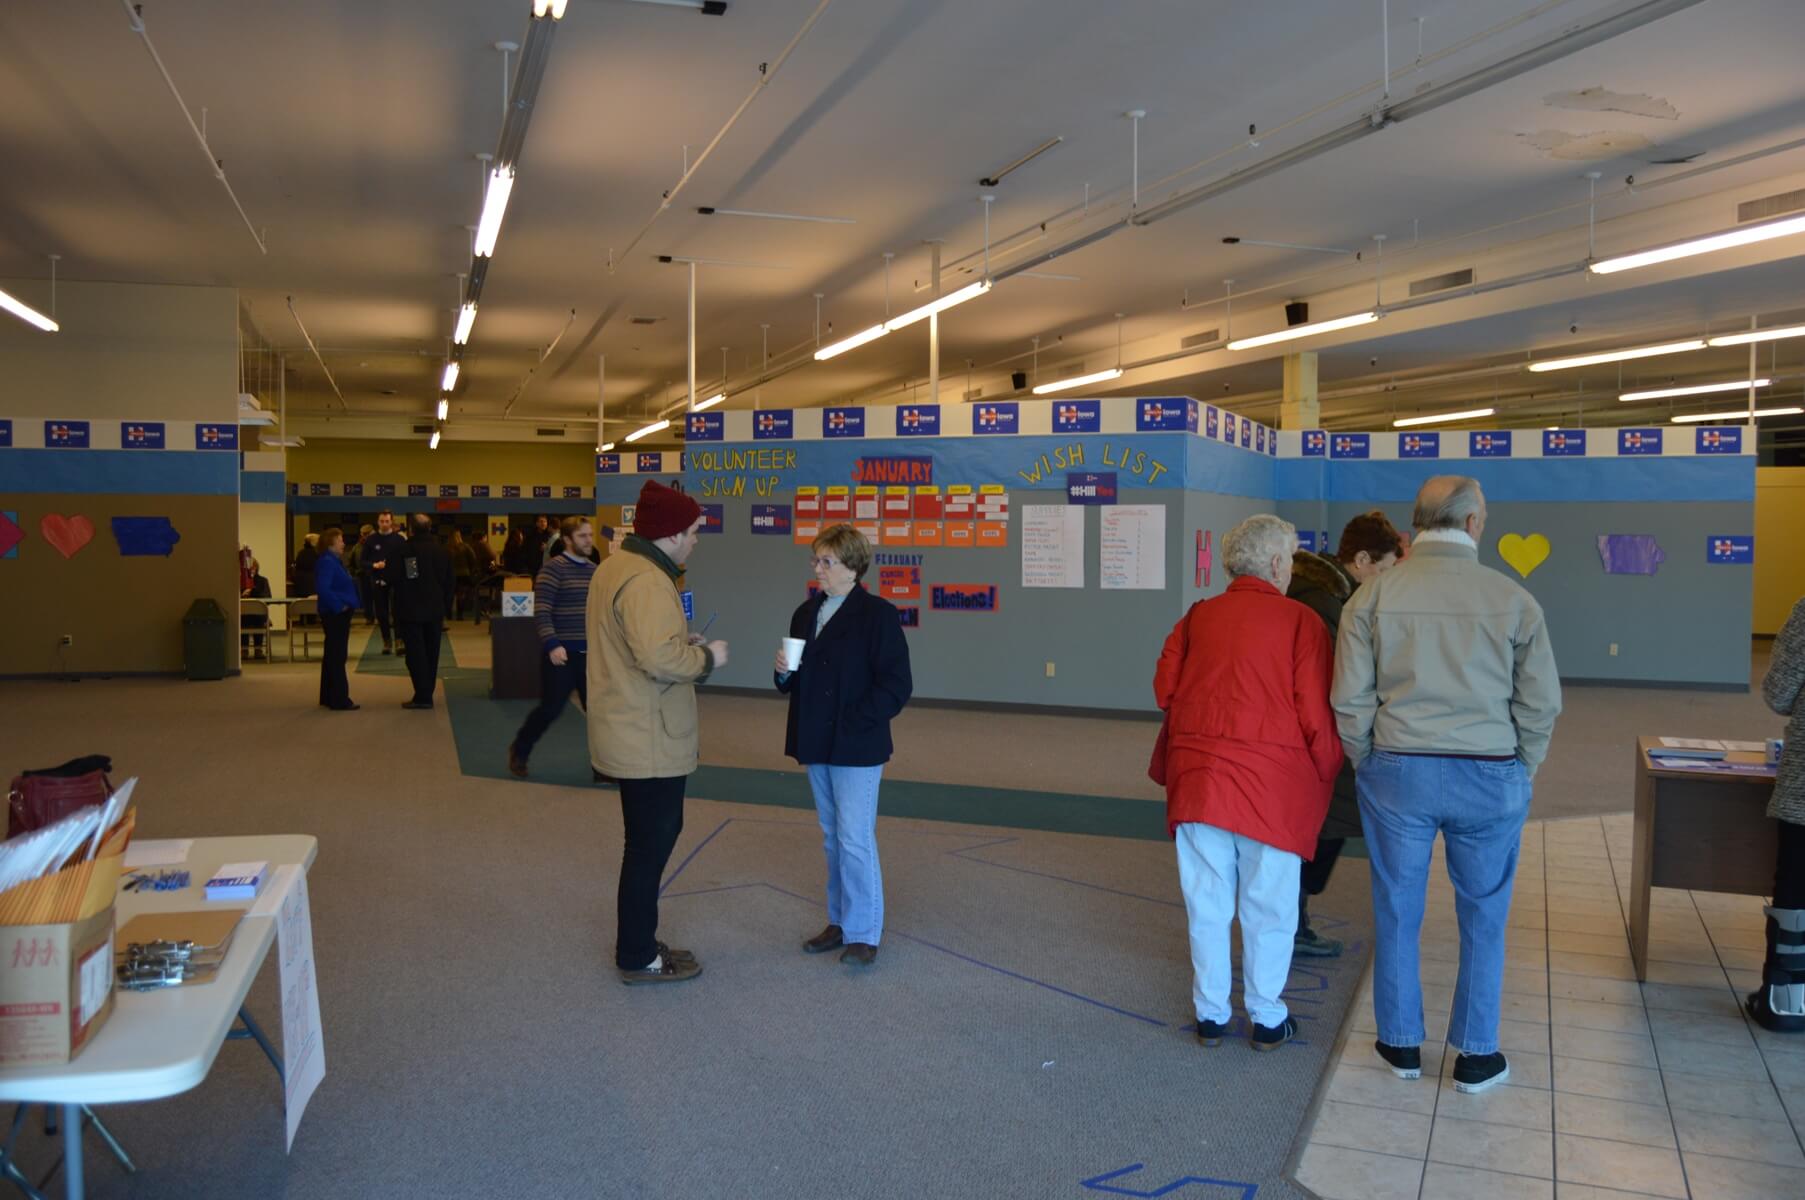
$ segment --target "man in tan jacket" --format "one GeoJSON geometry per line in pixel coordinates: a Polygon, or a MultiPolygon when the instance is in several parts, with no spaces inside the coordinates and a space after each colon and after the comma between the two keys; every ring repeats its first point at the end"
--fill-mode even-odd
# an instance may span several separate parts
{"type": "Polygon", "coordinates": [[[617,970],[627,984],[682,981],[700,973],[701,967],[690,952],[671,949],[656,939],[659,882],[681,829],[685,786],[698,761],[698,720],[694,685],[729,661],[726,641],[706,642],[689,632],[677,584],[703,523],[699,505],[686,494],[648,480],[639,496],[633,534],[596,570],[588,595],[585,624],[588,634],[588,727],[592,768],[619,781],[624,829],[624,851],[617,897],[617,970]]]}

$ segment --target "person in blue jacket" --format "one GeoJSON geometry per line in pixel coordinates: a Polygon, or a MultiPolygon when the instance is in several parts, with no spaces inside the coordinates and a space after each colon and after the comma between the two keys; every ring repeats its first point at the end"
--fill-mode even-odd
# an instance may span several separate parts
{"type": "Polygon", "coordinates": [[[841,524],[825,529],[812,545],[813,572],[821,588],[793,614],[789,635],[805,643],[799,667],[790,672],[781,646],[776,661],[776,687],[790,697],[785,752],[806,768],[823,833],[827,870],[828,926],[802,944],[806,953],[819,954],[844,946],[840,961],[856,967],[874,964],[883,926],[882,880],[875,831],[881,773],[894,750],[889,726],[913,693],[909,653],[898,610],[859,585],[874,558],[870,542],[852,526],[841,524]]]}
{"type": "Polygon", "coordinates": [[[325,633],[319,692],[320,705],[336,711],[357,710],[360,706],[350,700],[346,670],[351,622],[360,602],[359,588],[341,561],[344,546],[342,529],[331,527],[320,535],[320,553],[315,566],[315,580],[320,618],[325,633]]]}

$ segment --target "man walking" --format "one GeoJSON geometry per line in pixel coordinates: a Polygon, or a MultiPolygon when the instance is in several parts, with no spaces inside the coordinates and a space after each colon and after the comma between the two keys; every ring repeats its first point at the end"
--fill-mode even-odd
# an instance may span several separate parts
{"type": "Polygon", "coordinates": [[[393,654],[393,632],[395,583],[401,557],[406,541],[395,527],[392,511],[384,510],[378,514],[376,532],[365,538],[359,564],[369,583],[369,592],[382,639],[384,655],[393,654]]]}
{"type": "Polygon", "coordinates": [[[1444,839],[1460,932],[1459,969],[1447,1042],[1460,1053],[1453,1070],[1456,1090],[1474,1094],[1509,1079],[1509,1067],[1498,1043],[1507,925],[1522,828],[1530,807],[1532,775],[1545,757],[1562,701],[1555,660],[1540,606],[1523,587],[1476,561],[1487,512],[1477,480],[1442,475],[1425,482],[1417,497],[1414,524],[1418,532],[1407,560],[1364,584],[1348,601],[1340,623],[1332,700],[1344,749],[1355,766],[1358,799],[1370,857],[1377,944],[1373,980],[1378,1054],[1398,1077],[1419,1078],[1424,1031],[1418,945],[1435,835],[1444,839]]]}
{"type": "Polygon", "coordinates": [[[588,706],[586,605],[596,565],[588,558],[593,549],[593,529],[588,517],[566,517],[560,526],[560,553],[548,561],[536,577],[534,615],[543,654],[541,659],[542,693],[541,703],[530,713],[508,748],[508,770],[519,779],[528,777],[528,761],[535,744],[562,713],[573,689],[586,710],[588,706]]]}
{"type": "Polygon", "coordinates": [[[681,829],[687,778],[698,766],[698,727],[695,685],[729,661],[726,641],[706,643],[688,631],[677,584],[704,520],[699,505],[687,495],[648,479],[639,496],[633,534],[598,568],[590,585],[586,612],[590,755],[593,769],[619,780],[624,832],[624,850],[617,897],[616,965],[622,981],[629,984],[674,982],[692,978],[702,970],[692,954],[669,948],[656,939],[659,882],[681,829]]]}
{"type": "Polygon", "coordinates": [[[454,588],[451,560],[432,529],[432,517],[422,512],[412,517],[412,535],[401,548],[396,583],[396,614],[408,669],[414,685],[414,696],[402,706],[408,709],[432,709],[442,634],[451,612],[454,588]]]}

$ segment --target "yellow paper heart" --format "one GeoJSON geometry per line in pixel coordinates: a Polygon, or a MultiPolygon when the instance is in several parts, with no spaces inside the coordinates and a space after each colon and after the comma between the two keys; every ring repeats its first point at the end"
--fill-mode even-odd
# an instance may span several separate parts
{"type": "Polygon", "coordinates": [[[1551,545],[1547,537],[1538,533],[1525,537],[1511,532],[1500,538],[1497,546],[1500,557],[1525,579],[1550,556],[1551,545]]]}

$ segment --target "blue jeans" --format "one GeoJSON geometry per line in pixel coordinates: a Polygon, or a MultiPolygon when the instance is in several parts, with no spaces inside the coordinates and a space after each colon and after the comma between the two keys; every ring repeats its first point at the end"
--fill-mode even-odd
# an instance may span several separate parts
{"type": "Polygon", "coordinates": [[[1371,861],[1371,883],[1376,926],[1374,1008],[1379,1040],[1394,1046],[1416,1046],[1425,1038],[1418,948],[1433,846],[1438,831],[1445,841],[1448,875],[1455,891],[1460,940],[1459,969],[1447,1041],[1462,1054],[1487,1054],[1497,1051],[1508,917],[1523,825],[1530,805],[1531,780],[1521,763],[1374,752],[1357,770],[1357,793],[1371,861]]]}
{"type": "Polygon", "coordinates": [[[846,943],[880,944],[883,924],[882,879],[875,830],[882,766],[846,767],[815,764],[806,767],[823,833],[827,873],[828,923],[840,926],[846,943]]]}

